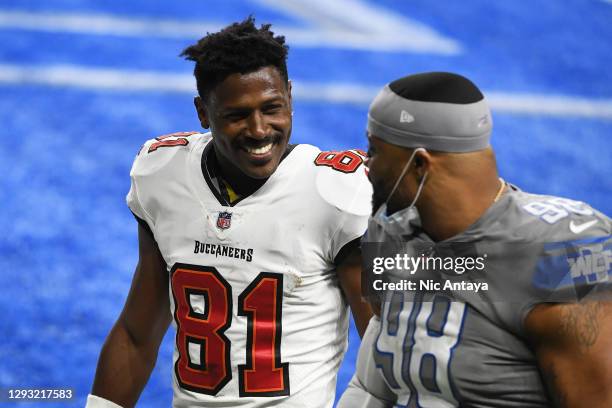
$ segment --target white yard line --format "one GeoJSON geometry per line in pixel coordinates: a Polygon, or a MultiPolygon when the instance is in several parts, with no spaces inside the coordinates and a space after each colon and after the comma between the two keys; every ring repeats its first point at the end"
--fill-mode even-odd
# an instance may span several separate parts
{"type": "MultiPolygon", "coordinates": [[[[46,66],[41,67],[0,64],[0,84],[29,84],[56,87],[64,87],[91,90],[108,90],[122,92],[171,92],[195,94],[195,79],[189,74],[172,74],[159,72],[115,69],[102,69],[68,65],[46,66]]],[[[570,96],[484,91],[494,112],[565,117],[586,117],[612,120],[612,99],[592,99],[570,96]]],[[[378,87],[344,83],[328,83],[301,81],[293,81],[293,94],[296,99],[326,103],[351,104],[364,107],[369,104],[378,91],[378,87]]]]}
{"type": "Polygon", "coordinates": [[[178,21],[140,18],[140,19],[101,14],[60,13],[50,12],[33,12],[0,10],[0,28],[12,28],[38,31],[61,32],[84,34],[111,35],[121,36],[187,38],[199,38],[208,31],[214,31],[221,27],[221,24],[192,23],[183,21],[178,21]]]}
{"type": "MultiPolygon", "coordinates": [[[[432,28],[421,23],[384,9],[370,5],[358,0],[287,0],[282,2],[266,0],[254,0],[263,7],[274,8],[304,22],[303,26],[288,26],[281,24],[274,24],[273,30],[286,36],[289,44],[296,47],[307,47],[353,49],[372,51],[387,51],[410,52],[429,54],[452,55],[458,54],[462,48],[457,42],[438,33],[432,28]]],[[[78,34],[141,37],[198,39],[206,33],[216,31],[227,23],[204,21],[200,23],[194,20],[174,20],[130,17],[108,14],[82,13],[40,12],[0,9],[0,28],[53,32],[65,32],[78,34]]]]}
{"type": "MultiPolygon", "coordinates": [[[[392,9],[359,0],[251,0],[262,5],[293,16],[308,23],[307,30],[291,30],[295,34],[287,33],[290,45],[298,38],[303,39],[298,43],[308,43],[315,47],[328,43],[345,48],[368,49],[382,51],[402,51],[431,54],[453,55],[461,53],[461,47],[458,41],[444,36],[433,28],[396,12],[392,9]]],[[[286,32],[279,29],[281,33],[286,32]]]]}

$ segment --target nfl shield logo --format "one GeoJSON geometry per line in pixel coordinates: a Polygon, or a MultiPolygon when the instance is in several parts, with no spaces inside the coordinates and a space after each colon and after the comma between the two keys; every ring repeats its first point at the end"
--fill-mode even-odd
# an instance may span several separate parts
{"type": "Polygon", "coordinates": [[[218,228],[223,230],[226,229],[230,228],[231,225],[231,221],[232,213],[231,213],[224,211],[219,213],[216,225],[217,225],[218,228]]]}

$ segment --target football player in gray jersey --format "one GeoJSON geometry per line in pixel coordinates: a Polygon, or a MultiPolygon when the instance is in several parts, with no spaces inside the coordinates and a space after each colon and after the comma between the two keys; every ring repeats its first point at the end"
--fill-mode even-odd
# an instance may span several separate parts
{"type": "MultiPolygon", "coordinates": [[[[368,245],[379,243],[375,248],[401,246],[398,254],[424,258],[423,247],[435,255],[438,248],[458,246],[484,261],[484,270],[450,273],[449,280],[487,283],[481,291],[452,287],[445,291],[385,290],[381,300],[379,318],[373,317],[363,338],[355,374],[338,407],[612,407],[612,222],[607,216],[580,202],[557,197],[529,194],[498,178],[494,154],[489,142],[493,122],[485,98],[472,81],[451,73],[426,73],[404,77],[386,85],[371,104],[368,117],[369,176],[374,188],[373,213],[362,245],[367,263],[374,255],[368,255],[368,245]]],[[[408,279],[413,275],[395,264],[389,270],[390,279],[408,279]]]]}

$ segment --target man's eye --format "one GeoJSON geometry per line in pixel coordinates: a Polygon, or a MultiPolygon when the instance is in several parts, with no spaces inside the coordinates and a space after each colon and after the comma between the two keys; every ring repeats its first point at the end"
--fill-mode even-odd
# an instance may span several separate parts
{"type": "Polygon", "coordinates": [[[244,119],[247,115],[245,113],[237,112],[233,112],[235,113],[231,113],[224,115],[224,117],[226,120],[235,121],[244,119]]]}
{"type": "Polygon", "coordinates": [[[264,107],[263,112],[266,113],[275,113],[279,111],[282,107],[281,105],[271,105],[264,107]]]}
{"type": "Polygon", "coordinates": [[[374,149],[370,148],[368,148],[367,153],[366,151],[367,157],[371,157],[373,156],[375,152],[374,149]]]}

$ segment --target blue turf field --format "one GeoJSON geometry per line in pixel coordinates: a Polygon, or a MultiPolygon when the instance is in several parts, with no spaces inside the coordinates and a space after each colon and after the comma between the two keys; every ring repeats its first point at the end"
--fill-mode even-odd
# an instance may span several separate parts
{"type": "MultiPolygon", "coordinates": [[[[68,404],[47,403],[43,406],[82,406],[92,381],[99,349],[124,302],[136,261],[136,225],[124,201],[132,158],[145,139],[173,131],[199,129],[189,91],[191,65],[178,59],[177,54],[198,37],[187,28],[219,26],[254,13],[260,22],[268,21],[288,30],[290,75],[296,83],[293,141],[313,143],[323,148],[365,147],[364,129],[368,98],[384,83],[408,73],[431,70],[450,70],[467,75],[491,95],[494,112],[494,143],[502,176],[529,191],[560,195],[588,202],[608,215],[612,214],[611,139],[612,121],[612,2],[603,0],[548,0],[496,2],[482,0],[397,2],[392,0],[284,1],[263,0],[187,2],[52,0],[46,1],[5,0],[0,3],[0,195],[1,210],[0,283],[4,295],[0,299],[0,387],[72,387],[77,398],[68,404]],[[321,44],[321,38],[333,38],[333,44],[321,44]]],[[[156,367],[139,406],[166,407],[171,403],[171,333],[166,338],[156,367]]],[[[349,350],[339,378],[338,391],[342,392],[351,375],[358,341],[353,329],[349,350]]]]}

